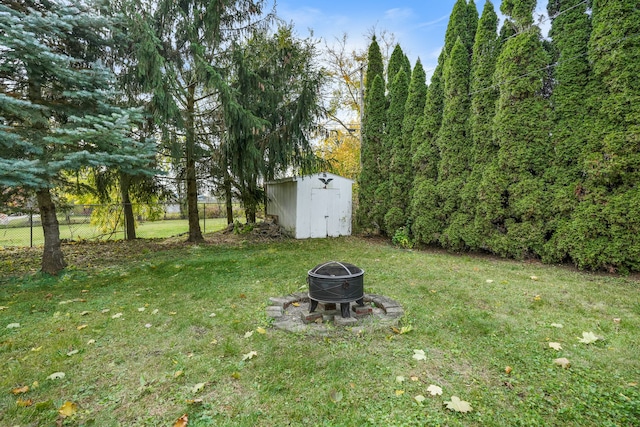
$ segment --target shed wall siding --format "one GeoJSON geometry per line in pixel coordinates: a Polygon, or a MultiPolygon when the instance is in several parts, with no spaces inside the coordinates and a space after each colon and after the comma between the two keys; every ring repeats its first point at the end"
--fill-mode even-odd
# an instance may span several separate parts
{"type": "Polygon", "coordinates": [[[295,181],[289,181],[276,184],[271,184],[267,186],[267,195],[268,199],[267,210],[268,215],[276,216],[278,220],[278,224],[282,226],[287,232],[296,237],[297,202],[297,194],[296,190],[297,184],[295,181]]]}

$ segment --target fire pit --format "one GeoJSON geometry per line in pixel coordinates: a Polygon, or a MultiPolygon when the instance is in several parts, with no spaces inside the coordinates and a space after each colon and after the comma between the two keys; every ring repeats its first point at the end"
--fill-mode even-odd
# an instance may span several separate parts
{"type": "Polygon", "coordinates": [[[363,280],[364,270],[352,264],[335,261],[331,261],[318,265],[308,272],[309,296],[310,301],[309,308],[309,312],[315,312],[319,302],[326,303],[340,303],[342,318],[350,317],[350,303],[354,301],[360,306],[364,306],[364,299],[363,280]]]}

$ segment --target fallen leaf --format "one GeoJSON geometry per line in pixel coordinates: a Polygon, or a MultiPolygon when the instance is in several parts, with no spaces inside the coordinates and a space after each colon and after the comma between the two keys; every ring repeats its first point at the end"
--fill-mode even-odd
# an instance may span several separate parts
{"type": "Polygon", "coordinates": [[[417,403],[421,404],[426,398],[422,395],[418,395],[414,397],[414,401],[415,399],[417,403]]]}
{"type": "Polygon", "coordinates": [[[43,347],[41,346],[38,347],[36,348],[37,347],[31,348],[32,353],[33,352],[37,352],[41,351],[43,347]]]}
{"type": "Polygon", "coordinates": [[[558,358],[554,360],[554,362],[555,364],[560,366],[565,369],[569,368],[570,366],[570,361],[566,358],[558,358]]]}
{"type": "Polygon", "coordinates": [[[96,342],[96,340],[95,339],[91,339],[86,343],[90,345],[92,344],[95,344],[96,342]]]}
{"type": "Polygon", "coordinates": [[[116,319],[121,317],[124,314],[120,312],[118,313],[117,313],[111,316],[113,318],[111,319],[116,319]]]}
{"type": "Polygon", "coordinates": [[[25,400],[18,398],[16,402],[17,406],[22,407],[28,407],[33,405],[33,401],[34,400],[30,399],[25,400]]]}
{"type": "Polygon", "coordinates": [[[211,317],[216,317],[216,313],[212,313],[208,316],[211,317]]]}
{"type": "Polygon", "coordinates": [[[512,367],[510,366],[506,366],[505,368],[505,372],[508,376],[512,371],[512,367]]]}
{"type": "Polygon", "coordinates": [[[5,310],[9,308],[8,306],[0,306],[0,311],[1,311],[5,310]]]}
{"type": "Polygon", "coordinates": [[[457,412],[466,413],[472,411],[473,408],[471,406],[468,402],[462,400],[456,396],[452,396],[451,401],[445,402],[447,409],[449,409],[457,412]]]}
{"type": "Polygon", "coordinates": [[[87,293],[90,291],[86,289],[84,289],[80,291],[82,292],[80,293],[87,293]]]}
{"type": "Polygon", "coordinates": [[[87,324],[83,324],[78,326],[77,325],[77,330],[81,330],[87,328],[88,325],[87,324]]]}
{"type": "Polygon", "coordinates": [[[440,395],[442,395],[442,388],[436,385],[432,385],[434,384],[428,386],[427,391],[428,392],[433,396],[440,395]]]}
{"type": "Polygon", "coordinates": [[[12,393],[15,395],[21,394],[25,393],[29,391],[29,386],[21,386],[23,387],[18,387],[11,390],[11,394],[12,393]]]}
{"type": "Polygon", "coordinates": [[[488,279],[487,278],[486,283],[493,283],[494,281],[495,280],[488,279]]]}
{"type": "Polygon", "coordinates": [[[152,311],[152,315],[154,315],[158,314],[159,310],[160,309],[155,309],[152,311]]]}
{"type": "Polygon", "coordinates": [[[85,316],[91,313],[90,311],[84,311],[80,313],[81,316],[85,316]]]}
{"type": "Polygon", "coordinates": [[[174,371],[173,378],[177,378],[183,375],[185,373],[181,370],[179,370],[175,372],[174,371]]]}
{"type": "Polygon", "coordinates": [[[39,387],[39,383],[38,381],[34,381],[32,384],[31,388],[33,389],[37,389],[39,387]]]}
{"type": "Polygon", "coordinates": [[[152,324],[148,323],[144,325],[146,328],[151,328],[152,326],[152,324]]]}
{"type": "Polygon", "coordinates": [[[66,401],[59,409],[59,414],[63,417],[70,417],[76,414],[78,409],[77,404],[74,403],[70,401],[66,401]]]}
{"type": "Polygon", "coordinates": [[[343,393],[334,389],[332,389],[329,394],[330,399],[335,403],[337,403],[341,401],[343,397],[343,393]]]}
{"type": "Polygon", "coordinates": [[[191,389],[191,392],[194,393],[194,394],[199,392],[202,391],[206,384],[206,383],[202,382],[202,383],[195,384],[191,389]]]}
{"type": "Polygon", "coordinates": [[[558,351],[562,349],[562,347],[560,343],[554,342],[549,342],[548,344],[550,348],[551,348],[558,351]]]}
{"type": "Polygon", "coordinates": [[[188,424],[188,416],[189,415],[185,414],[184,415],[177,419],[178,420],[174,423],[173,427],[186,427],[188,424]]]}
{"type": "Polygon", "coordinates": [[[535,301],[539,301],[541,300],[541,296],[540,295],[536,295],[533,299],[535,301]]]}
{"type": "Polygon", "coordinates": [[[190,405],[195,405],[203,403],[203,399],[199,398],[197,399],[188,399],[187,398],[186,403],[190,405]]]}
{"type": "Polygon", "coordinates": [[[168,313],[170,314],[168,315],[172,315],[172,316],[177,314],[177,312],[173,311],[168,313]]]}
{"type": "Polygon", "coordinates": [[[420,350],[414,349],[414,353],[412,357],[416,360],[420,361],[421,360],[426,360],[426,356],[424,350],[420,350]]]}
{"type": "Polygon", "coordinates": [[[621,323],[621,318],[614,318],[612,319],[614,323],[619,324],[621,323]]]}
{"type": "Polygon", "coordinates": [[[147,309],[144,307],[139,307],[137,310],[140,312],[143,312],[147,309]]]}
{"type": "Polygon", "coordinates": [[[248,338],[252,336],[254,331],[249,331],[244,334],[244,338],[248,338]]]}
{"type": "Polygon", "coordinates": [[[396,381],[397,383],[401,383],[405,381],[405,377],[401,376],[396,376],[396,381]]]}
{"type": "Polygon", "coordinates": [[[235,371],[231,374],[232,379],[239,380],[241,378],[241,374],[239,372],[235,371]]]}
{"type": "Polygon", "coordinates": [[[405,393],[404,390],[396,390],[395,393],[396,396],[399,396],[404,394],[405,393]]]}
{"type": "Polygon", "coordinates": [[[110,312],[110,309],[106,308],[106,309],[101,310],[101,313],[105,314],[106,313],[110,312]]]}
{"type": "Polygon", "coordinates": [[[76,350],[69,351],[69,352],[65,354],[70,357],[71,356],[75,355],[75,354],[79,353],[79,350],[76,349],[76,350]]]}
{"type": "Polygon", "coordinates": [[[257,332],[261,334],[266,334],[266,329],[262,328],[263,327],[259,327],[256,329],[256,333],[257,332]]]}
{"type": "Polygon", "coordinates": [[[579,338],[579,342],[586,344],[590,344],[596,342],[599,338],[592,332],[583,332],[583,337],[579,338]]]}
{"type": "Polygon", "coordinates": [[[299,307],[300,305],[301,304],[297,302],[293,302],[291,305],[293,305],[295,307],[299,307]]]}
{"type": "Polygon", "coordinates": [[[550,326],[552,327],[559,328],[563,328],[563,325],[558,323],[551,323],[550,326]]]}
{"type": "Polygon", "coordinates": [[[531,278],[529,279],[536,281],[538,280],[538,277],[534,275],[529,277],[531,278]]]}
{"type": "Polygon", "coordinates": [[[52,380],[62,379],[65,377],[65,373],[63,372],[56,372],[47,377],[47,379],[52,380]]]}
{"type": "Polygon", "coordinates": [[[9,329],[19,328],[20,327],[20,323],[11,323],[7,325],[6,328],[9,329]]]}
{"type": "Polygon", "coordinates": [[[416,376],[412,376],[410,377],[411,381],[415,381],[414,382],[419,380],[420,379],[416,376]]]}
{"type": "Polygon", "coordinates": [[[243,361],[252,359],[255,356],[257,356],[257,352],[256,351],[252,351],[248,353],[243,355],[242,359],[243,361]]]}

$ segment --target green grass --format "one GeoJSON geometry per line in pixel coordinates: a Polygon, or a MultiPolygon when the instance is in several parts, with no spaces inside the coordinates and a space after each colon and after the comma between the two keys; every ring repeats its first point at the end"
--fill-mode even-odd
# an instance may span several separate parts
{"type": "Polygon", "coordinates": [[[93,269],[71,269],[59,277],[29,276],[0,278],[0,336],[0,425],[55,425],[62,403],[72,400],[80,408],[75,416],[61,421],[63,425],[130,426],[170,426],[186,412],[191,426],[625,426],[637,425],[640,418],[640,286],[636,280],[575,272],[568,268],[436,252],[399,250],[388,245],[356,238],[318,240],[191,246],[159,252],[137,251],[128,263],[93,269]],[[357,333],[338,329],[327,339],[273,329],[264,313],[269,298],[305,289],[306,270],[328,259],[346,260],[365,269],[365,292],[386,295],[402,303],[407,314],[401,322],[414,328],[402,336],[386,330],[357,333]],[[472,413],[454,413],[443,406],[454,395],[472,404],[472,413]],[[604,338],[589,346],[577,341],[585,331],[604,338]],[[426,389],[431,383],[443,388],[443,396],[430,396],[426,389]],[[566,370],[553,363],[559,357],[567,357],[572,365],[566,370]],[[427,360],[413,360],[413,349],[424,349],[427,360]],[[11,389],[27,385],[33,388],[25,394],[13,395],[11,389]],[[47,380],[53,372],[65,372],[64,380],[47,380]],[[32,399],[32,406],[19,407],[16,400],[32,399]],[[551,350],[547,343],[561,342],[562,351],[551,350]],[[258,353],[253,359],[241,361],[250,350],[258,353]],[[427,396],[421,405],[414,400],[415,395],[427,396]],[[6,329],[9,323],[20,323],[20,328],[6,329]],[[266,333],[244,334],[265,327],[266,333]],[[198,383],[206,383],[200,392],[193,391],[198,383]]]}
{"type": "MultiPolygon", "coordinates": [[[[162,220],[160,221],[147,221],[139,223],[136,228],[136,234],[138,238],[165,238],[188,232],[188,220],[162,220]]],[[[60,239],[77,240],[102,239],[123,239],[124,233],[122,229],[113,234],[100,231],[94,226],[88,223],[79,223],[65,224],[61,221],[60,228],[60,239]]],[[[30,246],[31,238],[31,231],[29,227],[0,227],[0,247],[7,247],[11,246],[26,247],[30,246]]],[[[200,219],[200,229],[207,233],[218,231],[227,227],[226,218],[200,219]]],[[[38,246],[44,243],[43,231],[41,225],[33,226],[33,245],[38,246]]]]}

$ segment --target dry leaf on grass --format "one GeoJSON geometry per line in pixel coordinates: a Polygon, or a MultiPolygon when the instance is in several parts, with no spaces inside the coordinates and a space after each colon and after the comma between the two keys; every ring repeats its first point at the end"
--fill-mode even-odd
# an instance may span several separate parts
{"type": "Polygon", "coordinates": [[[441,387],[432,384],[428,386],[427,390],[432,396],[441,395],[442,395],[443,392],[441,387]]]}
{"type": "Polygon", "coordinates": [[[558,351],[562,349],[562,347],[560,343],[554,342],[549,342],[548,344],[550,348],[551,348],[558,351]]]}
{"type": "Polygon", "coordinates": [[[554,362],[555,364],[560,366],[565,369],[569,368],[570,366],[570,361],[566,358],[558,358],[554,360],[554,362]]]}
{"type": "Polygon", "coordinates": [[[472,411],[473,409],[469,403],[460,399],[460,398],[456,396],[452,396],[451,401],[445,402],[447,409],[458,412],[465,413],[472,411]]]}
{"type": "Polygon", "coordinates": [[[188,424],[188,416],[189,415],[185,414],[184,415],[177,419],[173,426],[174,427],[186,427],[188,424]]]}
{"type": "Polygon", "coordinates": [[[59,409],[59,414],[63,417],[70,417],[76,414],[78,409],[77,405],[74,403],[70,401],[66,401],[59,409]]]}

